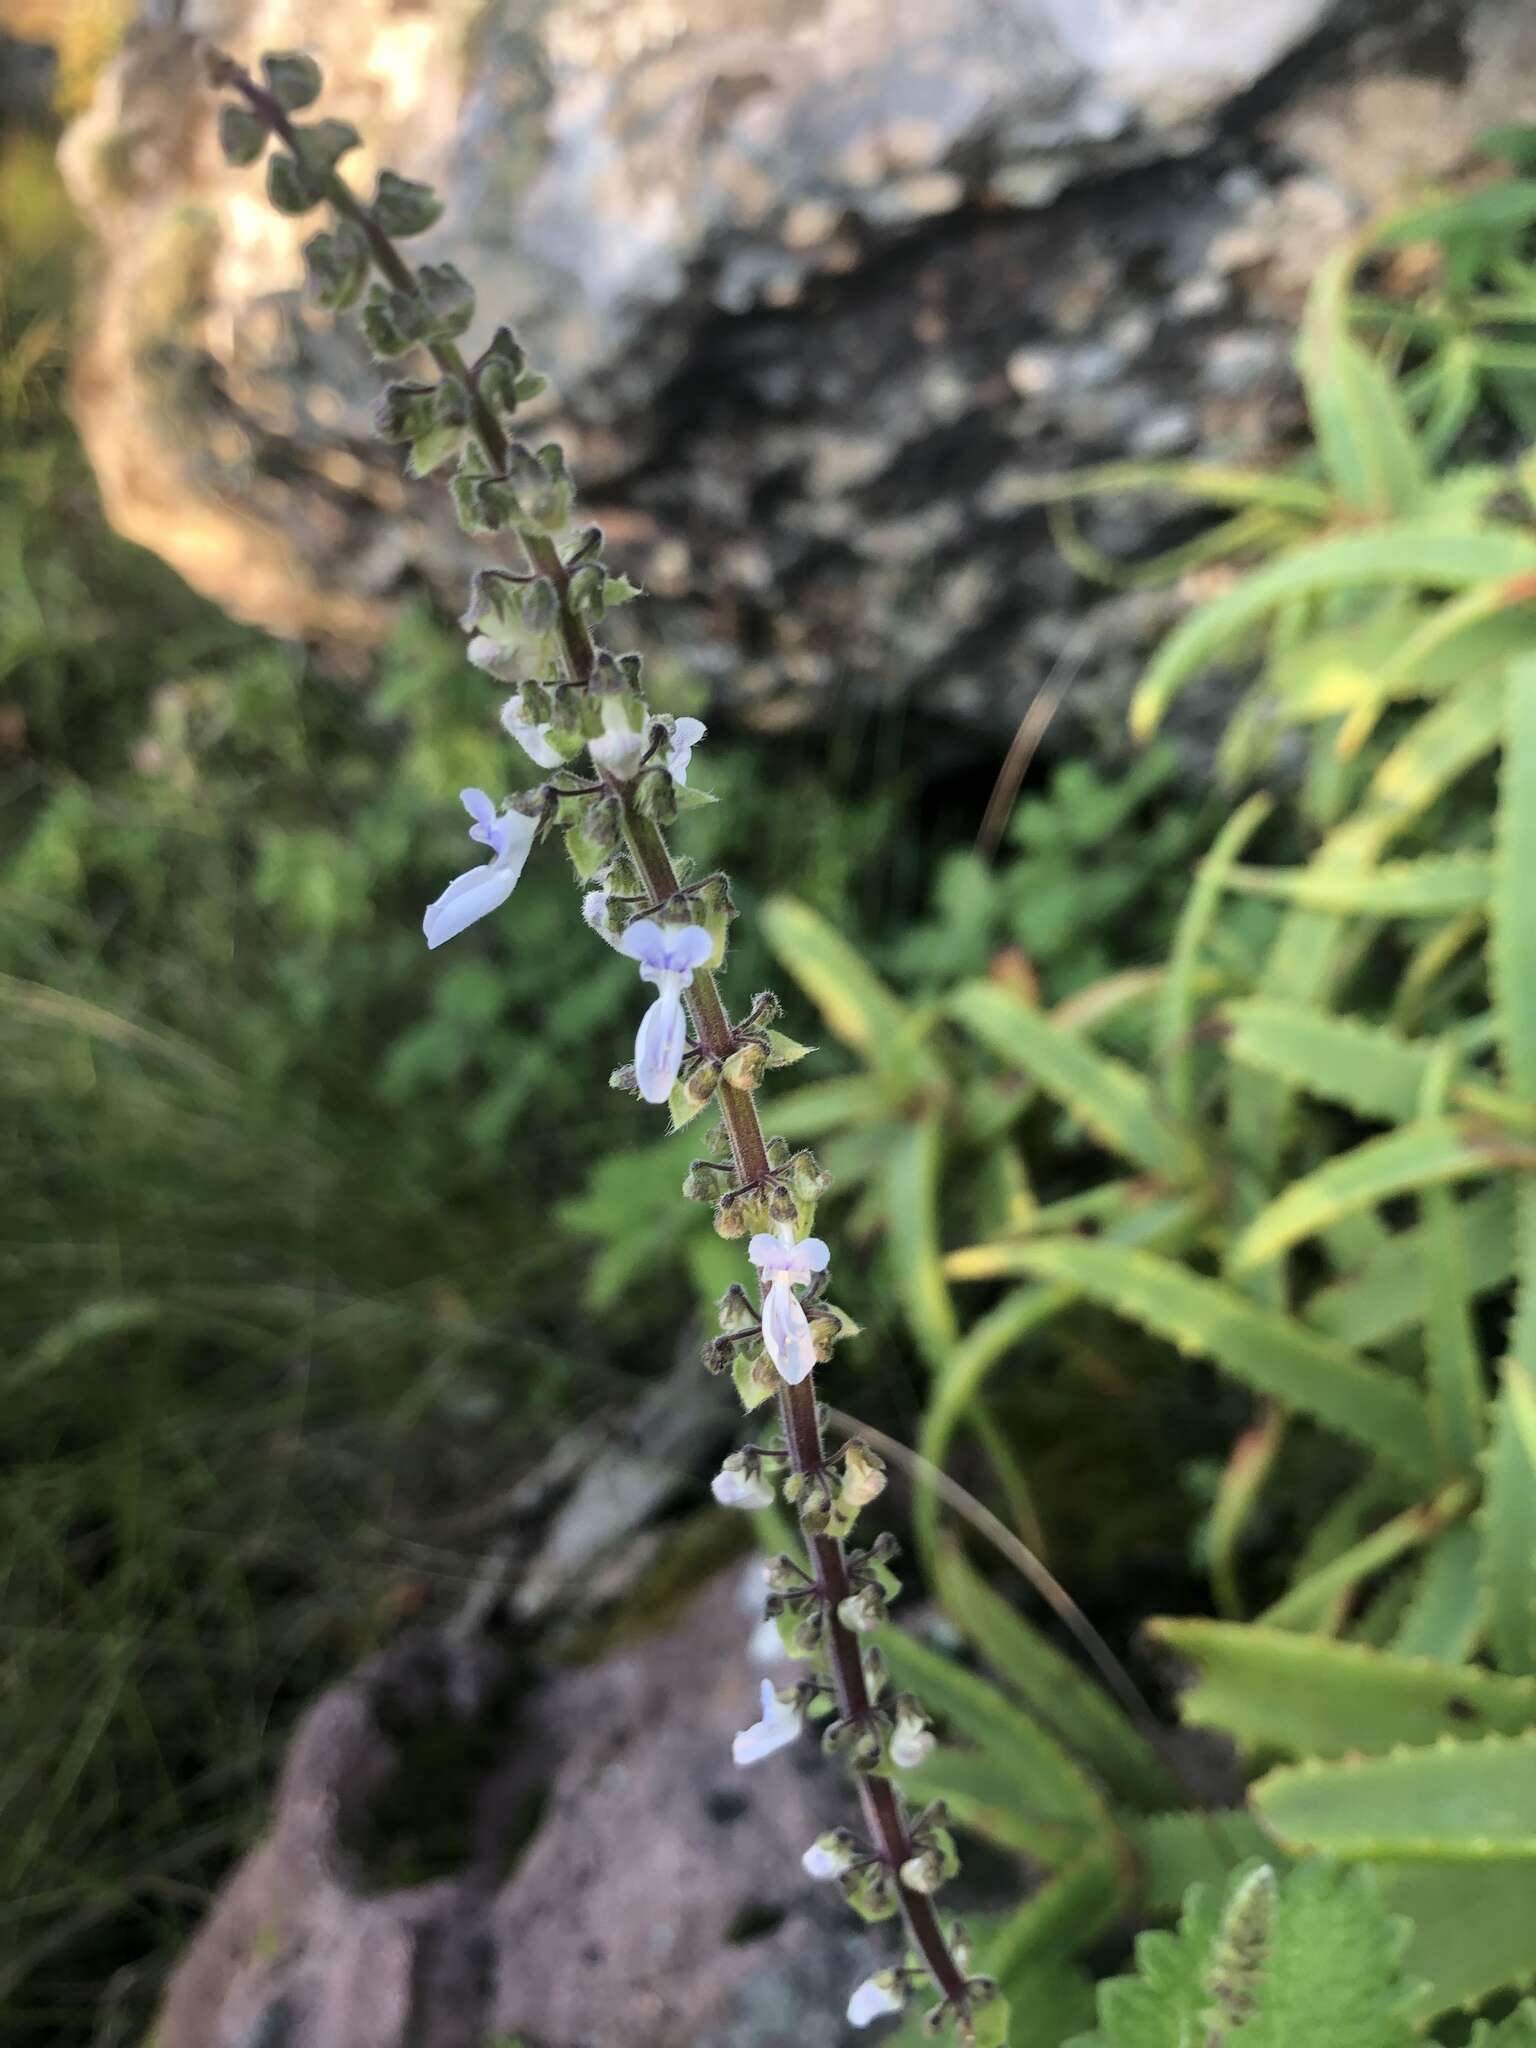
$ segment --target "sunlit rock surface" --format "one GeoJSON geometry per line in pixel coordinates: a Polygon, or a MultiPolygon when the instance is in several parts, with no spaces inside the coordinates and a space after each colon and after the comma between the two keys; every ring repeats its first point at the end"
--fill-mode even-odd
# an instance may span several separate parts
{"type": "MultiPolygon", "coordinates": [[[[114,520],[231,608],[280,632],[366,647],[416,577],[456,604],[471,559],[437,490],[403,485],[394,456],[367,438],[375,376],[351,327],[304,311],[293,288],[310,222],[274,217],[257,174],[221,165],[196,57],[196,32],[252,58],[265,46],[306,45],[326,64],[326,111],[354,120],[368,147],[347,161],[361,183],[383,162],[442,183],[449,212],[420,253],[457,260],[478,282],[484,327],[509,314],[562,395],[542,424],[569,436],[586,503],[608,528],[612,551],[663,603],[638,609],[633,630],[709,676],[722,699],[765,726],[812,719],[835,692],[882,705],[917,691],[939,713],[992,732],[1010,729],[1045,678],[1072,676],[1075,717],[1116,733],[1131,675],[1182,596],[1104,595],[1064,565],[1026,488],[1040,472],[1122,456],[1267,461],[1284,452],[1300,426],[1287,337],[1319,255],[1406,183],[1454,169],[1492,122],[1536,115],[1536,17],[1521,0],[876,0],[454,0],[406,11],[385,0],[186,0],[177,30],[145,20],[65,143],[68,177],[100,244],[75,385],[78,414],[114,520]]],[[[1147,501],[1103,501],[1083,519],[1088,538],[1115,554],[1189,531],[1147,501]]]]}

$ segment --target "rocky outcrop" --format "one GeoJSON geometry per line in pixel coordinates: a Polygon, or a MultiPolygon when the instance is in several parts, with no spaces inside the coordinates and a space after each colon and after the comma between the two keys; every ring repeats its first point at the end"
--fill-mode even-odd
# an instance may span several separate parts
{"type": "MultiPolygon", "coordinates": [[[[1090,722],[1114,729],[1129,680],[1177,597],[1105,596],[1064,565],[1028,492],[1039,474],[1112,457],[1273,461],[1299,425],[1287,337],[1319,253],[1402,185],[1454,168],[1487,124],[1536,113],[1536,20],[1518,0],[844,0],[465,0],[404,12],[386,0],[185,0],[178,26],[137,30],[66,143],[65,165],[100,248],[76,376],[76,410],[114,520],[232,608],[277,630],[360,647],[382,631],[402,583],[418,575],[455,603],[471,556],[434,491],[406,487],[365,426],[374,377],[351,327],[308,315],[292,291],[306,224],[274,218],[253,175],[217,163],[194,47],[202,32],[242,52],[304,43],[327,65],[328,107],[368,137],[358,176],[383,161],[441,182],[450,207],[426,254],[452,257],[476,278],[486,319],[510,314],[559,387],[577,472],[623,563],[667,604],[640,608],[636,629],[713,679],[721,697],[765,725],[804,719],[836,691],[880,702],[915,693],[954,719],[1007,730],[1047,675],[1082,672],[1073,700],[1090,722]]],[[[1090,538],[1116,552],[1189,531],[1165,503],[1106,501],[1086,519],[1090,538]]]]}
{"type": "Polygon", "coordinates": [[[730,1734],[753,1717],[755,1680],[742,1654],[750,1623],[735,1570],[718,1577],[671,1630],[530,1691],[517,1685],[506,1652],[477,1631],[426,1630],[403,1639],[315,1703],[291,1746],[269,1831],[235,1871],[173,1976],[155,2031],[156,2048],[467,2048],[516,2039],[528,2048],[683,2048],[843,2048],[845,1998],[887,1946],[848,1916],[830,1913],[799,1871],[799,1853],[829,1822],[844,1791],[815,1755],[774,1757],[745,1775],[730,1763],[730,1734]]]}

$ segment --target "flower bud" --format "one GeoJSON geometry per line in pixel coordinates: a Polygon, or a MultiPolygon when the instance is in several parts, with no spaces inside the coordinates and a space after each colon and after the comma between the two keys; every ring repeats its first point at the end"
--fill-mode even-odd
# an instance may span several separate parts
{"type": "Polygon", "coordinates": [[[274,51],[262,56],[261,67],[268,90],[287,113],[298,111],[311,104],[318,98],[323,86],[323,73],[313,57],[301,51],[274,51]]]}
{"type": "Polygon", "coordinates": [[[364,333],[375,355],[387,359],[405,354],[421,337],[422,311],[414,295],[391,290],[376,281],[362,305],[360,319],[364,333]]]}
{"type": "Polygon", "coordinates": [[[714,1213],[714,1228],[719,1236],[727,1240],[740,1238],[747,1233],[747,1219],[743,1213],[745,1204],[740,1193],[730,1190],[717,1201],[714,1213]]]}
{"type": "Polygon", "coordinates": [[[900,1553],[900,1543],[896,1536],[889,1531],[882,1531],[876,1538],[868,1553],[869,1560],[880,1565],[889,1565],[900,1553]]]}
{"type": "Polygon", "coordinates": [[[669,775],[663,772],[654,772],[641,775],[635,786],[633,800],[635,808],[641,816],[664,829],[675,821],[678,809],[676,786],[669,775]]]}
{"type": "Polygon", "coordinates": [[[553,630],[559,622],[560,602],[554,586],[547,578],[538,577],[524,586],[521,593],[521,620],[526,630],[534,634],[542,634],[553,630]]]}
{"type": "Polygon", "coordinates": [[[798,1229],[800,1222],[799,1207],[792,1192],[780,1183],[773,1183],[769,1189],[765,1203],[770,1226],[789,1225],[798,1229]]]}
{"type": "Polygon", "coordinates": [[[437,341],[452,340],[463,334],[473,320],[476,300],[473,287],[455,265],[444,263],[424,266],[417,272],[418,291],[425,310],[425,330],[422,338],[437,341]]]}
{"type": "Polygon", "coordinates": [[[427,230],[440,218],[443,208],[430,185],[403,177],[388,168],[379,173],[371,210],[376,223],[385,234],[393,238],[404,238],[427,230]]]}
{"type": "Polygon", "coordinates": [[[916,1702],[907,1694],[897,1699],[895,1720],[888,1746],[890,1762],[898,1768],[909,1769],[917,1767],[930,1755],[936,1744],[931,1728],[916,1702]]]}
{"type": "Polygon", "coordinates": [[[732,1366],[733,1383],[746,1412],[750,1413],[774,1396],[778,1383],[776,1370],[765,1352],[759,1347],[747,1352],[739,1351],[732,1366]]]}
{"type": "Polygon", "coordinates": [[[766,1049],[756,1041],[748,1040],[738,1046],[725,1062],[724,1077],[733,1088],[745,1091],[755,1090],[762,1079],[767,1063],[766,1049]]]}
{"type": "Polygon", "coordinates": [[[681,1191],[684,1199],[697,1202],[714,1202],[720,1190],[719,1170],[710,1162],[693,1161],[685,1177],[681,1191]]]}
{"type": "Polygon", "coordinates": [[[937,1893],[945,1880],[942,1857],[936,1849],[926,1849],[912,1856],[902,1863],[899,1874],[902,1882],[910,1890],[928,1896],[937,1893]]]}
{"type": "Polygon", "coordinates": [[[899,1895],[888,1870],[878,1863],[870,1863],[847,1873],[839,1882],[846,1903],[866,1922],[875,1923],[894,1917],[900,1909],[899,1895]]]}
{"type": "Polygon", "coordinates": [[[701,1358],[706,1370],[713,1375],[719,1375],[730,1369],[734,1361],[736,1348],[728,1338],[718,1337],[707,1341],[701,1348],[701,1358]]]}
{"type": "Polygon", "coordinates": [[[717,1122],[706,1132],[704,1141],[706,1149],[711,1156],[723,1162],[729,1162],[732,1157],[729,1132],[723,1122],[717,1122]]]}
{"type": "Polygon", "coordinates": [[[615,1068],[610,1074],[609,1087],[638,1097],[639,1091],[634,1063],[628,1062],[615,1068]]]}
{"type": "Polygon", "coordinates": [[[856,1633],[869,1632],[879,1627],[889,1618],[884,1594],[877,1585],[868,1584],[838,1603],[837,1614],[844,1627],[856,1633]]]}
{"type": "Polygon", "coordinates": [[[763,1560],[763,1581],[770,1593],[784,1594],[803,1592],[807,1589],[805,1578],[793,1559],[781,1552],[763,1560]]]}
{"type": "Polygon", "coordinates": [[[254,162],[261,154],[267,143],[269,132],[264,123],[245,106],[229,102],[220,108],[218,120],[218,138],[225,161],[233,167],[244,167],[254,162]]]}
{"type": "Polygon", "coordinates": [[[827,1194],[833,1184],[832,1177],[820,1164],[811,1150],[803,1149],[793,1154],[786,1167],[786,1179],[797,1199],[804,1204],[813,1205],[827,1194]]]}
{"type": "Polygon", "coordinates": [[[571,574],[568,590],[568,599],[576,615],[595,624],[603,617],[605,573],[600,563],[587,560],[571,574]]]}
{"type": "Polygon", "coordinates": [[[717,1302],[718,1326],[726,1335],[742,1335],[759,1328],[759,1318],[744,1288],[738,1283],[733,1283],[717,1302]]]}
{"type": "Polygon", "coordinates": [[[322,192],[310,178],[293,155],[277,149],[268,160],[267,189],[269,201],[276,211],[289,216],[301,215],[320,203],[322,192]]]}
{"type": "Polygon", "coordinates": [[[685,1096],[689,1103],[699,1106],[706,1104],[714,1095],[718,1086],[720,1075],[719,1063],[707,1056],[699,1059],[681,1084],[685,1096]]]}
{"type": "Polygon", "coordinates": [[[879,1456],[857,1439],[847,1445],[844,1457],[841,1496],[844,1505],[856,1510],[867,1506],[883,1492],[887,1483],[885,1466],[879,1456]]]}
{"type": "MultiPolygon", "coordinates": [[[[374,431],[381,438],[391,442],[413,440],[433,424],[435,391],[432,385],[420,381],[402,380],[388,384],[375,406],[373,416],[374,431]]],[[[476,621],[475,598],[472,594],[471,613],[467,612],[461,622],[468,630],[476,621]]],[[[477,589],[480,583],[490,572],[477,572],[472,591],[477,589]]]]}
{"type": "Polygon", "coordinates": [[[342,120],[324,119],[294,130],[297,159],[310,178],[320,183],[344,154],[360,145],[361,137],[353,124],[342,120]]]}

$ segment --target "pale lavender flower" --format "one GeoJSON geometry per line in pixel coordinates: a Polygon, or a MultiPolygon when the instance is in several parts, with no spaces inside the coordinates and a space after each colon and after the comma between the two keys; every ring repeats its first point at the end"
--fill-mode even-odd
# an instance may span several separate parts
{"type": "Polygon", "coordinates": [[[561,767],[563,758],[546,737],[552,729],[551,722],[531,723],[520,716],[521,698],[515,695],[504,702],[500,715],[503,728],[518,743],[537,766],[548,769],[561,767]]]}
{"type": "Polygon", "coordinates": [[[801,1855],[802,1868],[807,1876],[816,1881],[833,1881],[851,1867],[855,1859],[854,1842],[847,1830],[839,1829],[823,1834],[801,1855]]]}
{"type": "Polygon", "coordinates": [[[848,2003],[847,2016],[849,2024],[857,2028],[864,2028],[879,2018],[900,2015],[904,2002],[900,1994],[896,1972],[886,1969],[866,1979],[856,1988],[848,2003]]]}
{"type": "Polygon", "coordinates": [[[740,1451],[729,1455],[711,1483],[714,1500],[721,1506],[755,1510],[770,1507],[775,1500],[775,1489],[756,1458],[740,1451]]]}
{"type": "Polygon", "coordinates": [[[613,692],[599,699],[602,732],[587,743],[593,764],[610,777],[620,781],[631,781],[638,774],[645,749],[646,726],[642,707],[637,707],[638,725],[631,721],[631,704],[638,701],[613,692]]]}
{"type": "Polygon", "coordinates": [[[691,986],[694,970],[706,962],[714,947],[709,933],[699,926],[666,926],[645,918],[628,925],[618,943],[618,949],[639,964],[641,978],[657,987],[657,997],[645,1014],[637,1032],[635,1050],[636,1080],[643,1098],[654,1105],[667,1102],[686,1047],[686,1021],[681,992],[691,986]]]}
{"type": "Polygon", "coordinates": [[[473,787],[460,792],[460,801],[473,820],[468,836],[491,848],[494,859],[457,877],[425,911],[422,927],[429,947],[433,950],[505,902],[520,877],[537,830],[536,820],[516,812],[498,813],[488,794],[473,787]]]}
{"type": "Polygon", "coordinates": [[[893,1732],[889,1744],[890,1761],[899,1768],[912,1769],[923,1763],[935,1747],[935,1738],[927,1722],[909,1701],[899,1701],[893,1732]]]}
{"type": "Polygon", "coordinates": [[[792,1385],[807,1379],[815,1365],[814,1349],[808,1319],[792,1288],[809,1284],[829,1264],[830,1252],[824,1241],[812,1236],[796,1242],[787,1230],[782,1238],[763,1231],[752,1236],[747,1254],[758,1271],[764,1291],[762,1330],[766,1348],[781,1376],[792,1385]]]}
{"type": "Polygon", "coordinates": [[[734,1736],[732,1746],[733,1760],[738,1767],[750,1766],[794,1742],[801,1732],[800,1716],[795,1704],[781,1699],[771,1681],[765,1678],[760,1687],[761,1716],[757,1722],[734,1736]]]}
{"type": "Polygon", "coordinates": [[[670,737],[666,758],[667,771],[678,786],[686,786],[688,770],[693,750],[706,734],[707,728],[704,723],[693,717],[685,716],[675,720],[670,737]]]}

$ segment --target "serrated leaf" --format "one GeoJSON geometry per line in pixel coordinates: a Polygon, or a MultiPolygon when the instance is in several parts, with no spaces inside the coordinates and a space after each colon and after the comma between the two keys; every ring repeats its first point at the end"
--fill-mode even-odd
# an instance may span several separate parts
{"type": "Polygon", "coordinates": [[[935,1370],[943,1369],[959,1338],[958,1320],[945,1278],[938,1229],[938,1183],[943,1136],[937,1118],[929,1116],[902,1128],[888,1151],[884,1181],[885,1204],[890,1256],[897,1292],[911,1330],[928,1365],[935,1370]]]}
{"type": "Polygon", "coordinates": [[[1515,578],[1536,568],[1536,545],[1513,529],[1488,529],[1474,533],[1448,532],[1432,521],[1400,520],[1384,532],[1335,536],[1301,547],[1243,578],[1231,591],[1199,606],[1167,637],[1153,657],[1132,701],[1132,726],[1139,738],[1154,731],[1172,697],[1195,675],[1220,660],[1252,630],[1285,605],[1342,591],[1359,592],[1376,586],[1458,590],[1492,579],[1515,578]]]}
{"type": "Polygon", "coordinates": [[[981,1579],[955,1544],[945,1544],[937,1557],[936,1588],[941,1605],[1021,1703],[1097,1776],[1113,1794],[1139,1808],[1159,1808],[1178,1801],[1179,1785],[1149,1742],[1115,1703],[1041,1632],[981,1579]]]}
{"type": "Polygon", "coordinates": [[[1288,1187],[1253,1219],[1231,1250],[1230,1267],[1237,1272],[1266,1263],[1354,1211],[1372,1207],[1395,1196],[1417,1193],[1495,1170],[1498,1161],[1485,1133],[1461,1121],[1442,1117],[1421,1119],[1341,1153],[1288,1187]]]}
{"type": "Polygon", "coordinates": [[[1471,2006],[1503,1986],[1528,1981],[1536,1967],[1536,1860],[1483,1863],[1385,1862],[1374,1866],[1384,1902],[1392,1912],[1404,1915],[1413,1929],[1405,1960],[1408,1976],[1426,1986],[1416,2004],[1421,2021],[1441,2012],[1471,2006]]]}
{"type": "Polygon", "coordinates": [[[1137,1976],[1108,1980],[1098,1989],[1098,2030],[1068,2048],[1194,2048],[1219,2040],[1225,2048],[1412,2048],[1409,1991],[1402,1964],[1406,1930],[1388,1914],[1368,1873],[1312,1862],[1280,1876],[1268,1925],[1239,1951],[1237,1966],[1244,1975],[1241,2024],[1215,2004],[1222,1991],[1233,1997],[1232,1955],[1218,1949],[1226,1913],[1248,1873],[1235,1874],[1224,1891],[1200,1884],[1190,1888],[1177,1934],[1145,1933],[1136,1941],[1137,1976]]]}
{"type": "Polygon", "coordinates": [[[1343,1104],[1364,1117],[1396,1122],[1413,1117],[1431,1053],[1387,1029],[1268,998],[1257,997],[1229,1004],[1221,1013],[1230,1028],[1226,1046],[1232,1058],[1281,1076],[1297,1088],[1343,1104]]]}
{"type": "Polygon", "coordinates": [[[769,1045],[768,1066],[775,1069],[790,1066],[812,1053],[816,1048],[805,1045],[774,1029],[770,1029],[767,1034],[769,1045]]]}
{"type": "MultiPolygon", "coordinates": [[[[1396,1232],[1387,1249],[1365,1270],[1318,1291],[1305,1306],[1306,1320],[1354,1348],[1385,1342],[1423,1323],[1428,1312],[1427,1283],[1433,1266],[1431,1236],[1422,1226],[1396,1232]]],[[[1474,1299],[1506,1284],[1513,1270],[1513,1208],[1509,1183],[1504,1178],[1454,1205],[1467,1298],[1474,1299]]]]}
{"type": "Polygon", "coordinates": [[[1422,509],[1428,492],[1425,465],[1399,392],[1389,374],[1352,335],[1350,316],[1350,287],[1359,252],[1348,244],[1332,253],[1317,272],[1305,308],[1297,353],[1313,428],[1323,465],[1341,501],[1354,513],[1381,519],[1422,509]]]}
{"type": "Polygon", "coordinates": [[[1536,2048],[1536,2001],[1527,1999],[1513,2012],[1497,2023],[1481,2020],[1474,2027],[1468,2048],[1536,2048]]]}
{"type": "Polygon", "coordinates": [[[1536,1681],[1507,1677],[1473,1668],[1455,1669],[1366,1647],[1252,1624],[1158,1619],[1147,1624],[1149,1634],[1196,1667],[1196,1682],[1180,1696],[1181,1719],[1198,1725],[1220,1727],[1239,1741],[1303,1756],[1375,1755],[1399,1745],[1427,1745],[1443,1737],[1491,1732],[1510,1736],[1536,1727],[1536,1681]]]}
{"type": "Polygon", "coordinates": [[[1269,1773],[1251,1791],[1256,1811],[1286,1847],[1350,1859],[1425,1860],[1457,1862],[1536,1857],[1536,1735],[1511,1738],[1492,1736],[1353,1760],[1283,1766],[1269,1773]]]}
{"type": "Polygon", "coordinates": [[[1536,1100],[1536,660],[1527,658],[1510,666],[1507,687],[1504,749],[1501,767],[1496,868],[1498,879],[1492,922],[1492,967],[1504,1071],[1511,1090],[1527,1100],[1536,1100]]]}
{"type": "Polygon", "coordinates": [[[1513,1374],[1522,1369],[1511,1365],[1497,1401],[1490,1445],[1485,1456],[1485,1488],[1480,1520],[1482,1539],[1481,1561],[1490,1646],[1501,1669],[1519,1673],[1536,1672],[1536,1467],[1514,1401],[1513,1374]]]}
{"type": "Polygon", "coordinates": [[[1326,864],[1292,869],[1268,869],[1237,866],[1228,871],[1227,886],[1241,892],[1340,915],[1392,918],[1442,917],[1486,907],[1493,889],[1493,864],[1486,859],[1455,855],[1389,863],[1362,872],[1346,873],[1326,864]]]}
{"type": "Polygon", "coordinates": [[[1434,1455],[1425,1403],[1405,1385],[1378,1369],[1364,1365],[1342,1347],[1301,1327],[1293,1318],[1255,1303],[1220,1281],[1199,1276],[1153,1254],[1112,1246],[1061,1240],[1021,1246],[1018,1262],[1043,1280],[1064,1282],[1188,1352],[1209,1357],[1234,1377],[1372,1449],[1401,1471],[1421,1480],[1433,1469],[1434,1455]]]}
{"type": "Polygon", "coordinates": [[[1000,1058],[1027,1075],[1071,1113],[1098,1142],[1157,1177],[1177,1185],[1198,1172],[1198,1157],[1185,1137],[1160,1115],[1148,1084],[1128,1064],[1101,1053],[1066,1032],[1008,990],[992,983],[965,983],[948,998],[945,1010],[1000,1058]]]}
{"type": "Polygon", "coordinates": [[[1391,1646],[1397,1656],[1426,1658],[1451,1666],[1463,1664],[1472,1653],[1481,1630],[1479,1575],[1481,1542],[1477,1530],[1464,1522],[1443,1532],[1417,1568],[1413,1594],[1391,1646]]]}
{"type": "Polygon", "coordinates": [[[1187,1125],[1193,1113],[1194,1087],[1195,990],[1202,954],[1220,906],[1227,874],[1251,836],[1270,814],[1274,804],[1266,794],[1251,796],[1224,825],[1202,863],[1179,918],[1158,1003],[1155,1047],[1169,1110],[1178,1123],[1187,1125]]]}
{"type": "Polygon", "coordinates": [[[1259,1620],[1273,1627],[1300,1631],[1327,1630],[1359,1587],[1432,1540],[1448,1525],[1465,1513],[1472,1495],[1467,1481],[1453,1481],[1435,1497],[1394,1515],[1341,1549],[1317,1544],[1317,1536],[1326,1532],[1336,1539],[1386,1491],[1387,1474],[1379,1467],[1338,1503],[1346,1511],[1332,1529],[1333,1515],[1325,1516],[1303,1554],[1288,1591],[1263,1612],[1259,1620]]]}

